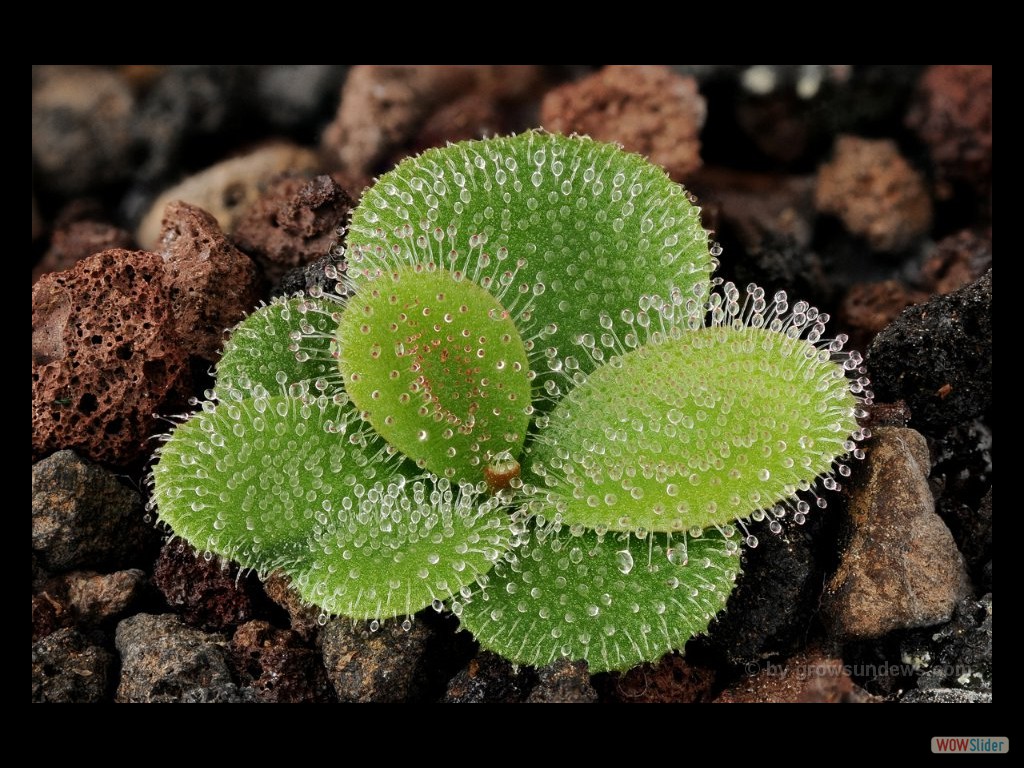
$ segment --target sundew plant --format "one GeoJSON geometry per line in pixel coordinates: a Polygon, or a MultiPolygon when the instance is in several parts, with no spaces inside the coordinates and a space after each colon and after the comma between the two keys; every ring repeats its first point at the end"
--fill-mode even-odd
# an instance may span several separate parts
{"type": "Polygon", "coordinates": [[[758,545],[744,523],[767,518],[777,534],[785,517],[801,523],[813,503],[826,506],[820,488],[835,489],[866,432],[856,423],[871,397],[860,356],[826,334],[827,314],[753,285],[742,289],[713,277],[719,253],[700,224],[699,209],[685,190],[641,157],[583,137],[530,132],[520,136],[459,143],[405,160],[365,192],[348,228],[344,270],[328,271],[335,288],[262,306],[233,330],[202,408],[172,430],[153,469],[153,501],[173,534],[262,575],[282,570],[305,600],[330,613],[377,623],[394,618],[406,625],[425,606],[451,610],[482,644],[514,662],[539,665],[561,658],[586,659],[592,672],[624,669],[681,648],[723,608],[740,571],[742,547],[758,545]]]}

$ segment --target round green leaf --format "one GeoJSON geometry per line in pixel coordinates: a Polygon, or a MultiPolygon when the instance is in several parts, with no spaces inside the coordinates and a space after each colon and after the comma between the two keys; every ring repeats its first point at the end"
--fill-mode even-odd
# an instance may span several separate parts
{"type": "Polygon", "coordinates": [[[681,535],[672,543],[667,534],[641,540],[629,534],[598,534],[588,531],[575,536],[564,526],[558,534],[549,529],[534,529],[531,540],[517,550],[513,562],[500,561],[488,578],[487,589],[461,607],[461,622],[484,647],[516,663],[541,666],[562,658],[587,660],[591,673],[626,669],[645,661],[654,661],[669,651],[682,649],[689,637],[704,632],[718,611],[724,607],[741,567],[737,544],[712,531],[696,539],[681,535]]]}

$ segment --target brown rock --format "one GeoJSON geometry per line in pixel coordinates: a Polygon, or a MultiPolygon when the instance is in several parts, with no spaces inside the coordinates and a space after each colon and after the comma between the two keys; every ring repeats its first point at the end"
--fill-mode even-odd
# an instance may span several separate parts
{"type": "Polygon", "coordinates": [[[185,702],[202,703],[256,701],[255,692],[239,688],[232,679],[226,657],[227,639],[220,635],[206,633],[186,626],[173,614],[158,615],[138,614],[121,621],[117,626],[115,644],[121,657],[121,673],[115,700],[121,703],[170,703],[185,702]]]}
{"type": "Polygon", "coordinates": [[[259,278],[253,262],[229,242],[212,216],[201,208],[177,200],[166,206],[160,240],[160,252],[165,261],[165,279],[171,299],[176,333],[192,354],[210,361],[218,360],[224,341],[224,332],[239,321],[255,307],[259,300],[259,278]]]}
{"type": "Polygon", "coordinates": [[[375,173],[377,165],[396,149],[410,140],[421,122],[436,105],[448,102],[458,93],[466,91],[474,84],[476,77],[471,68],[453,65],[360,65],[352,68],[343,87],[338,114],[323,136],[322,147],[347,173],[358,176],[375,173]]]}
{"type": "Polygon", "coordinates": [[[420,701],[425,698],[428,673],[426,652],[434,632],[423,620],[414,620],[408,630],[402,628],[400,620],[387,621],[374,630],[365,622],[354,622],[349,618],[340,617],[329,620],[320,635],[324,664],[339,699],[343,702],[366,702],[389,703],[420,701]]]}
{"type": "Polygon", "coordinates": [[[932,254],[922,268],[921,273],[922,282],[933,292],[943,294],[951,293],[979,279],[992,265],[992,253],[991,230],[985,236],[967,230],[949,236],[937,243],[932,254]]]}
{"type": "Polygon", "coordinates": [[[706,116],[706,102],[699,93],[694,77],[677,75],[664,66],[615,66],[606,67],[594,75],[550,91],[544,98],[541,108],[541,122],[547,130],[564,134],[581,133],[601,141],[621,143],[627,150],[645,155],[653,162],[663,166],[674,179],[683,180],[701,165],[699,135],[706,116]]]}
{"type": "Polygon", "coordinates": [[[890,140],[872,140],[851,136],[840,136],[836,141],[833,158],[819,169],[816,193],[816,206],[820,212],[837,215],[851,233],[865,238],[871,247],[880,251],[899,251],[905,249],[930,229],[932,218],[931,200],[922,178],[900,154],[896,144],[890,140]]]}
{"type": "Polygon", "coordinates": [[[73,622],[73,617],[64,600],[58,595],[45,590],[37,594],[32,594],[32,639],[33,643],[51,634],[62,627],[70,626],[73,622]]]}
{"type": "Polygon", "coordinates": [[[443,146],[448,142],[455,142],[505,134],[507,130],[505,115],[498,101],[477,92],[473,92],[440,107],[426,118],[409,149],[409,155],[432,147],[443,146]]]}
{"type": "Polygon", "coordinates": [[[321,626],[318,620],[321,613],[321,609],[310,604],[304,603],[298,593],[290,587],[290,580],[280,572],[274,572],[263,582],[263,588],[267,596],[275,603],[286,611],[289,617],[291,630],[306,640],[313,638],[321,626]]]}
{"type": "Polygon", "coordinates": [[[107,574],[102,574],[86,571],[81,571],[68,574],[66,582],[69,605],[81,623],[96,624],[106,620],[124,615],[140,598],[145,588],[146,582],[145,573],[138,569],[130,569],[107,574]]]}
{"type": "Polygon", "coordinates": [[[276,628],[265,621],[252,621],[239,626],[232,639],[230,660],[239,681],[254,690],[262,701],[272,703],[317,702],[334,701],[333,691],[327,678],[320,654],[304,645],[296,633],[276,628]]]}
{"type": "Polygon", "coordinates": [[[268,182],[281,173],[313,170],[317,164],[315,154],[308,150],[289,144],[282,143],[266,146],[244,155],[223,161],[187,178],[158,197],[142,220],[136,232],[137,241],[145,248],[158,249],[165,209],[169,203],[180,200],[199,207],[211,214],[225,233],[231,234],[236,224],[260,195],[268,182]]]}
{"type": "Polygon", "coordinates": [[[710,701],[716,675],[714,670],[688,663],[682,656],[674,653],[665,656],[658,663],[641,665],[621,674],[615,673],[609,675],[609,689],[606,698],[613,702],[630,703],[689,703],[710,701]]]}
{"type": "Polygon", "coordinates": [[[855,283],[848,291],[841,306],[839,314],[843,326],[850,329],[850,349],[865,349],[875,335],[891,323],[906,307],[926,301],[930,297],[927,293],[909,288],[896,279],[872,283],[855,283]]]}
{"type": "Polygon", "coordinates": [[[119,567],[138,560],[152,539],[153,529],[145,523],[140,495],[103,468],[82,461],[72,450],[58,451],[32,467],[32,550],[44,566],[57,571],[83,567],[119,567]]]}
{"type": "Polygon", "coordinates": [[[970,590],[963,560],[946,525],[934,511],[934,502],[927,480],[931,465],[925,437],[910,428],[878,427],[866,448],[867,456],[853,485],[848,510],[848,539],[837,570],[826,587],[822,613],[836,638],[856,640],[878,638],[893,630],[928,626],[949,620],[956,605],[970,590]]]}
{"type": "Polygon", "coordinates": [[[921,78],[915,103],[907,116],[907,123],[929,147],[932,158],[942,178],[953,180],[964,180],[980,188],[990,185],[992,169],[992,65],[937,65],[929,68],[921,78]]]}
{"type": "Polygon", "coordinates": [[[542,68],[530,65],[497,65],[475,66],[445,65],[362,65],[353,67],[345,83],[337,116],[325,132],[321,142],[323,150],[350,180],[364,179],[386,170],[395,156],[443,142],[482,137],[485,133],[509,128],[493,121],[503,116],[498,103],[519,101],[531,95],[543,81],[542,68]]]}
{"type": "Polygon", "coordinates": [[[586,662],[563,659],[538,669],[538,682],[527,698],[526,703],[596,703],[598,699],[597,693],[591,683],[586,662]]]}
{"type": "Polygon", "coordinates": [[[152,450],[150,436],[164,430],[155,414],[180,411],[192,387],[187,351],[177,342],[172,299],[164,278],[163,260],[156,254],[113,249],[84,259],[67,271],[45,275],[32,287],[33,457],[38,457],[61,448],[72,448],[90,459],[115,464],[127,464],[152,450]]]}
{"type": "Polygon", "coordinates": [[[831,657],[814,650],[810,650],[781,664],[772,664],[721,693],[714,703],[867,703],[880,701],[854,683],[841,659],[831,657]]]}
{"type": "Polygon", "coordinates": [[[76,221],[54,231],[50,247],[32,273],[33,284],[44,274],[68,269],[80,260],[94,254],[111,249],[126,249],[132,247],[132,237],[127,231],[108,223],[97,221],[76,221]]]}
{"type": "Polygon", "coordinates": [[[239,579],[237,565],[212,557],[200,556],[193,547],[178,539],[173,539],[164,545],[156,562],[153,575],[154,584],[163,594],[169,605],[178,611],[189,624],[212,630],[235,626],[255,618],[259,596],[259,586],[254,574],[239,579]]]}
{"type": "Polygon", "coordinates": [[[283,177],[272,183],[238,224],[233,235],[234,242],[261,265],[268,280],[276,283],[288,269],[308,264],[327,254],[339,238],[339,229],[347,224],[348,214],[355,205],[346,192],[328,175],[321,175],[311,180],[301,177],[283,177]]]}
{"type": "Polygon", "coordinates": [[[114,660],[109,652],[98,646],[91,644],[83,635],[71,628],[63,628],[49,635],[32,645],[32,703],[95,703],[108,699],[109,678],[114,665],[114,660]]]}

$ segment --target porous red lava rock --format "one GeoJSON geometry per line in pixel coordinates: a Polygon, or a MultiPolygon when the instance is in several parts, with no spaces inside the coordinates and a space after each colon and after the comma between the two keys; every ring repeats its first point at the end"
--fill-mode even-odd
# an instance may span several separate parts
{"type": "Polygon", "coordinates": [[[84,635],[72,628],[62,628],[34,643],[32,647],[32,703],[97,703],[107,699],[110,680],[115,664],[112,654],[101,647],[90,642],[84,635]]]}
{"type": "Polygon", "coordinates": [[[602,690],[601,700],[620,703],[693,703],[710,701],[716,677],[714,670],[706,667],[693,665],[677,653],[670,653],[654,664],[643,664],[625,672],[609,674],[605,685],[598,684],[599,676],[594,677],[594,685],[602,690]]]}
{"type": "Polygon", "coordinates": [[[164,259],[152,253],[114,249],[81,260],[71,270],[45,275],[33,286],[32,299],[33,458],[37,458],[60,448],[72,448],[90,459],[116,465],[129,463],[152,449],[150,436],[164,431],[156,414],[181,411],[192,387],[187,351],[177,340],[172,294],[164,279],[164,259]]]}
{"type": "Polygon", "coordinates": [[[138,614],[121,621],[116,628],[115,645],[121,657],[121,673],[114,700],[120,703],[168,703],[181,702],[204,703],[258,701],[255,691],[239,688],[232,678],[227,659],[227,639],[219,634],[203,632],[187,626],[175,615],[138,614]]]}
{"type": "Polygon", "coordinates": [[[217,630],[238,625],[256,617],[259,595],[258,583],[254,575],[239,579],[237,565],[225,562],[215,557],[209,559],[196,553],[194,548],[180,540],[175,539],[165,543],[155,564],[153,575],[154,583],[164,596],[169,606],[175,609],[190,624],[210,630],[217,630]]]}
{"type": "Polygon", "coordinates": [[[277,628],[265,621],[257,620],[240,625],[231,639],[229,660],[240,683],[253,689],[262,701],[270,703],[323,702],[335,700],[320,654],[314,649],[304,645],[299,635],[291,631],[277,628]]]}
{"type": "Polygon", "coordinates": [[[627,150],[640,153],[667,170],[674,179],[681,181],[701,166],[699,134],[706,118],[706,102],[699,92],[695,78],[676,74],[664,66],[627,66],[613,65],[577,82],[564,85],[547,92],[541,106],[541,124],[549,131],[566,134],[577,132],[601,141],[621,143],[627,150]]]}
{"type": "Polygon", "coordinates": [[[957,291],[908,308],[892,323],[877,335],[868,350],[867,359],[874,391],[878,398],[885,401],[906,400],[913,414],[912,426],[930,434],[941,432],[951,426],[982,415],[991,407],[992,397],[992,273],[990,269],[981,279],[957,291]]]}
{"type": "Polygon", "coordinates": [[[488,118],[497,113],[492,105],[520,100],[537,88],[544,78],[541,68],[531,65],[495,65],[477,66],[447,65],[360,65],[352,68],[342,90],[341,102],[335,119],[324,132],[321,144],[324,153],[351,179],[366,179],[387,169],[390,160],[402,149],[424,148],[434,135],[443,141],[479,138],[493,126],[488,118]],[[436,112],[459,117],[460,123],[441,133],[438,128],[442,115],[432,118],[436,112]],[[476,98],[480,104],[448,106],[464,98],[476,98]],[[466,135],[459,134],[460,125],[466,135]]]}
{"type": "Polygon", "coordinates": [[[281,174],[314,170],[318,163],[314,152],[289,143],[276,143],[261,147],[243,155],[224,160],[189,177],[164,192],[153,202],[136,230],[136,239],[143,248],[156,250],[160,241],[164,213],[168,204],[180,200],[196,206],[210,213],[224,232],[231,234],[236,224],[263,192],[268,183],[281,174]]]}
{"type": "Polygon", "coordinates": [[[538,682],[526,699],[526,703],[596,703],[599,696],[591,683],[586,662],[562,659],[538,669],[538,682]]]}
{"type": "Polygon", "coordinates": [[[308,264],[326,255],[339,238],[339,227],[345,225],[354,203],[347,193],[327,174],[310,179],[300,176],[283,177],[272,183],[236,226],[232,238],[241,250],[253,257],[262,267],[269,282],[277,282],[288,269],[308,264]]]}
{"type": "Polygon", "coordinates": [[[85,221],[74,221],[54,231],[49,248],[34,268],[32,274],[33,285],[43,274],[68,269],[82,259],[94,254],[111,249],[130,249],[134,243],[131,234],[125,230],[105,222],[87,220],[85,221]]]}
{"type": "Polygon", "coordinates": [[[32,472],[32,549],[44,567],[57,571],[85,567],[116,567],[130,564],[141,556],[153,538],[152,528],[145,523],[143,506],[138,492],[124,484],[103,468],[87,463],[70,450],[62,450],[33,465],[32,472]]]}
{"type": "Polygon", "coordinates": [[[304,602],[296,591],[291,588],[289,579],[281,573],[275,571],[269,575],[263,583],[263,589],[268,598],[281,608],[285,610],[289,617],[290,629],[304,639],[309,640],[316,636],[320,626],[318,619],[321,612],[319,608],[304,602]]]}
{"type": "Polygon", "coordinates": [[[931,465],[927,442],[921,434],[909,428],[878,427],[866,447],[867,457],[853,479],[848,509],[846,540],[837,570],[827,584],[821,611],[834,637],[849,640],[876,639],[894,630],[921,627],[948,621],[957,605],[971,590],[964,563],[947,526],[937,514],[928,478],[931,465]]]}
{"type": "Polygon", "coordinates": [[[66,578],[66,586],[69,604],[77,619],[84,624],[97,624],[125,614],[139,601],[144,592],[147,581],[146,573],[139,569],[128,569],[107,574],[102,574],[89,571],[78,571],[68,574],[66,578]]]}
{"type": "Polygon", "coordinates": [[[993,90],[991,65],[936,65],[928,68],[920,80],[914,105],[907,115],[906,122],[929,147],[931,158],[943,179],[968,181],[981,191],[991,182],[992,164],[992,104],[993,90]]]}
{"type": "Polygon", "coordinates": [[[159,248],[165,262],[165,279],[170,296],[176,333],[192,354],[209,361],[217,361],[225,339],[224,332],[245,317],[258,303],[260,296],[260,281],[257,269],[250,258],[236,248],[223,234],[215,218],[200,207],[177,201],[169,204],[164,213],[159,248]]]}
{"type": "Polygon", "coordinates": [[[836,140],[832,159],[819,168],[815,202],[820,212],[837,216],[850,233],[863,237],[873,249],[885,252],[901,251],[931,229],[932,207],[928,191],[921,176],[900,153],[895,143],[889,139],[875,140],[846,135],[836,140]]]}
{"type": "Polygon", "coordinates": [[[714,702],[718,703],[866,703],[880,701],[854,683],[841,659],[811,650],[782,662],[769,664],[763,669],[722,692],[714,702]]]}
{"type": "Polygon", "coordinates": [[[32,151],[33,171],[41,185],[69,196],[97,187],[123,180],[131,171],[131,150],[135,140],[133,119],[136,99],[124,79],[112,71],[89,67],[50,66],[33,68],[32,101],[32,151]]]}
{"type": "Polygon", "coordinates": [[[426,700],[431,670],[424,665],[429,664],[427,652],[435,630],[424,621],[415,619],[408,630],[402,628],[402,619],[386,621],[375,630],[371,630],[369,622],[338,617],[330,620],[321,631],[320,638],[324,664],[329,678],[340,701],[351,702],[399,703],[426,700]]]}
{"type": "Polygon", "coordinates": [[[939,241],[921,269],[921,282],[934,293],[947,294],[959,289],[979,279],[992,265],[992,253],[991,230],[984,234],[969,230],[965,230],[949,236],[939,241]]]}

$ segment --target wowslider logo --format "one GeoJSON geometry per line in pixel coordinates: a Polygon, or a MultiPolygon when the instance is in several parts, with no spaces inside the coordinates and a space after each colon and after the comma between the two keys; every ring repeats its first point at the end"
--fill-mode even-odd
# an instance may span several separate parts
{"type": "Polygon", "coordinates": [[[976,754],[992,753],[994,754],[1007,753],[1009,749],[1008,738],[1004,737],[932,737],[931,742],[931,753],[940,753],[961,754],[965,753],[976,754]]]}

